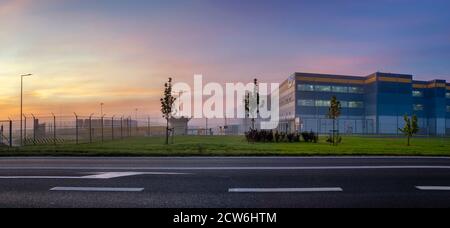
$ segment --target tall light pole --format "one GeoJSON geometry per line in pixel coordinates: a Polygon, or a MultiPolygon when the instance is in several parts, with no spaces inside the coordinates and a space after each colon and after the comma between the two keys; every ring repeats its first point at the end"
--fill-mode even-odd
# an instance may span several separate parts
{"type": "Polygon", "coordinates": [[[24,74],[26,75],[21,75],[21,93],[20,110],[20,146],[23,146],[23,78],[26,77],[32,76],[32,74],[24,74]]]}

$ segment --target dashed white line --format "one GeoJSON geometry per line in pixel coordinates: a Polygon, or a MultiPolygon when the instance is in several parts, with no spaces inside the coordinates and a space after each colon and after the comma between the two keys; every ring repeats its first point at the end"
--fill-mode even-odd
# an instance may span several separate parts
{"type": "Polygon", "coordinates": [[[343,190],[342,188],[336,187],[326,187],[322,188],[230,188],[229,191],[231,193],[283,193],[302,192],[342,192],[343,190]]]}
{"type": "Polygon", "coordinates": [[[55,187],[49,190],[52,191],[71,191],[90,192],[140,192],[144,190],[144,188],[119,188],[101,187],[55,187]]]}

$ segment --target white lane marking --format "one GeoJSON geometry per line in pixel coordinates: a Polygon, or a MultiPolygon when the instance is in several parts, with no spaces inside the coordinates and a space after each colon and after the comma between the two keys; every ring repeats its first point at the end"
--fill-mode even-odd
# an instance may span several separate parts
{"type": "Polygon", "coordinates": [[[1,176],[0,179],[83,179],[82,177],[70,176],[1,176]]]}
{"type": "Polygon", "coordinates": [[[91,187],[55,187],[49,190],[52,191],[79,191],[98,192],[140,192],[144,190],[144,188],[109,188],[91,187]]]}
{"type": "Polygon", "coordinates": [[[450,186],[416,186],[417,189],[424,191],[450,191],[450,186]]]}
{"type": "Polygon", "coordinates": [[[301,192],[342,192],[343,190],[342,188],[336,187],[326,187],[324,188],[233,188],[229,189],[230,194],[231,193],[282,193],[301,192]]]}
{"type": "Polygon", "coordinates": [[[81,176],[0,176],[0,179],[110,179],[129,176],[142,175],[185,175],[188,173],[180,173],[158,172],[104,172],[106,173],[101,173],[93,175],[81,176]]]}
{"type": "Polygon", "coordinates": [[[285,167],[281,166],[267,167],[71,167],[65,166],[67,167],[0,167],[0,170],[342,170],[381,169],[450,169],[450,166],[293,166],[285,167]]]}

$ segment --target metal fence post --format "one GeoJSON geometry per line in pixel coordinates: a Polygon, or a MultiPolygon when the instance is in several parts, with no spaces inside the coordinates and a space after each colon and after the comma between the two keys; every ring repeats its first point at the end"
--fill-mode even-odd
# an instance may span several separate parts
{"type": "Polygon", "coordinates": [[[104,141],[104,116],[102,116],[101,119],[101,139],[103,143],[104,141]]]}
{"type": "Polygon", "coordinates": [[[120,120],[120,131],[121,139],[123,139],[123,115],[120,120]]]}
{"type": "Polygon", "coordinates": [[[58,144],[56,142],[56,117],[54,113],[52,113],[53,119],[53,137],[54,145],[58,144]]]}
{"type": "Polygon", "coordinates": [[[36,142],[36,119],[34,115],[32,114],[31,114],[33,118],[33,143],[35,146],[36,142]]]}
{"type": "Polygon", "coordinates": [[[113,141],[114,139],[114,116],[112,116],[111,121],[111,128],[112,132],[111,135],[113,141]]]}
{"type": "Polygon", "coordinates": [[[9,123],[9,146],[12,147],[13,146],[12,139],[12,120],[10,120],[9,123]]]}
{"type": "Polygon", "coordinates": [[[79,131],[78,126],[78,117],[76,113],[73,114],[75,114],[75,118],[76,122],[75,121],[76,133],[76,144],[80,143],[79,142],[78,129],[79,131]]]}
{"type": "Polygon", "coordinates": [[[136,135],[134,136],[139,136],[139,122],[137,116],[136,118],[136,135]]]}
{"type": "Polygon", "coordinates": [[[151,121],[150,117],[148,117],[148,136],[152,135],[151,134],[151,126],[149,125],[151,125],[150,121],[151,121]]]}
{"type": "Polygon", "coordinates": [[[24,120],[24,137],[25,141],[24,139],[24,144],[26,144],[27,140],[27,119],[25,114],[23,114],[24,120]]]}
{"type": "Polygon", "coordinates": [[[89,142],[92,143],[92,115],[94,114],[91,114],[89,118],[89,142]]]}
{"type": "Polygon", "coordinates": [[[128,137],[131,137],[131,117],[129,117],[127,123],[128,121],[128,137]]]}

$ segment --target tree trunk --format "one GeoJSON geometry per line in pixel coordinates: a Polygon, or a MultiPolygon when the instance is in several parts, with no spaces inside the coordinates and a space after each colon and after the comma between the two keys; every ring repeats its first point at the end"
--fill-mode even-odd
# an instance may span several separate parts
{"type": "Polygon", "coordinates": [[[166,127],[166,145],[170,144],[169,143],[169,121],[170,120],[166,119],[166,124],[167,122],[166,127]]]}
{"type": "Polygon", "coordinates": [[[335,127],[335,119],[333,119],[333,127],[332,134],[333,140],[332,138],[333,142],[333,146],[336,146],[336,142],[335,127]]]}
{"type": "Polygon", "coordinates": [[[411,136],[408,136],[408,141],[407,146],[410,146],[410,140],[411,136]]]}

